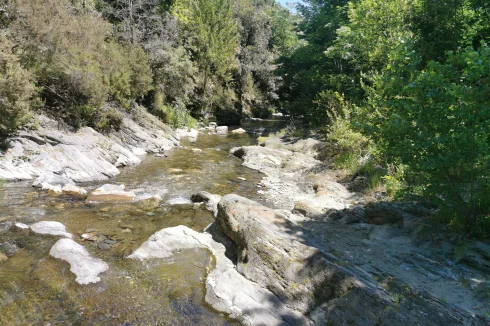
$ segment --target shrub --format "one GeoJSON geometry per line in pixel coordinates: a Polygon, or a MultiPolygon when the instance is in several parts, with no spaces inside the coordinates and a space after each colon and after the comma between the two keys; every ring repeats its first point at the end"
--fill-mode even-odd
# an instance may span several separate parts
{"type": "Polygon", "coordinates": [[[31,118],[30,109],[32,100],[35,95],[35,89],[29,80],[30,74],[20,66],[18,57],[13,53],[11,42],[4,36],[0,34],[0,126],[0,133],[6,133],[14,131],[25,123],[31,118]]]}
{"type": "Polygon", "coordinates": [[[112,26],[91,10],[77,10],[69,0],[16,0],[17,18],[11,25],[10,30],[13,37],[20,49],[22,63],[31,71],[37,84],[41,86],[41,94],[46,106],[54,114],[62,117],[69,123],[77,127],[86,124],[93,124],[97,111],[109,98],[120,103],[124,107],[129,108],[131,101],[144,95],[151,89],[152,77],[147,57],[141,47],[130,45],[121,45],[109,40],[112,26]]]}

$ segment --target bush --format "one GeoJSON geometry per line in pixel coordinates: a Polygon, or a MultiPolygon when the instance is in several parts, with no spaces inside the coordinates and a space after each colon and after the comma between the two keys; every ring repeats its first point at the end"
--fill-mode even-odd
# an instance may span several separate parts
{"type": "Polygon", "coordinates": [[[93,122],[93,126],[97,131],[106,133],[112,131],[112,130],[119,131],[123,123],[123,117],[117,110],[113,108],[103,110],[99,110],[96,115],[93,122]]]}
{"type": "Polygon", "coordinates": [[[30,74],[20,66],[18,57],[12,52],[12,43],[4,36],[0,34],[0,126],[0,133],[8,133],[14,131],[28,121],[31,116],[30,109],[35,92],[35,89],[29,80],[30,74]]]}
{"type": "Polygon", "coordinates": [[[159,119],[175,128],[174,129],[187,127],[188,128],[197,128],[197,120],[193,118],[183,104],[177,102],[174,107],[170,107],[165,105],[160,105],[155,107],[153,114],[159,118],[159,119]]]}
{"type": "Polygon", "coordinates": [[[22,62],[32,73],[37,84],[41,86],[41,96],[52,113],[63,118],[69,123],[77,127],[87,124],[93,124],[98,110],[110,99],[118,102],[124,107],[129,108],[131,101],[144,95],[151,89],[152,77],[147,56],[140,47],[131,45],[121,45],[108,40],[111,34],[112,26],[95,13],[88,10],[76,10],[69,0],[17,0],[15,3],[17,11],[17,19],[11,24],[10,31],[20,50],[22,62]]]}

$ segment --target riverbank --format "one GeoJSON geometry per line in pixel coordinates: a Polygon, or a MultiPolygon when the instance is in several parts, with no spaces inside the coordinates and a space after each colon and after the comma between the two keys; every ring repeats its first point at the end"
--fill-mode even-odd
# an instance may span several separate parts
{"type": "Polygon", "coordinates": [[[158,153],[171,149],[179,144],[177,137],[172,129],[150,114],[143,108],[137,107],[132,114],[122,112],[123,120],[120,130],[114,130],[107,134],[102,134],[89,127],[74,131],[65,125],[44,115],[37,115],[38,127],[31,131],[23,131],[8,139],[6,149],[0,157],[0,179],[11,181],[16,180],[40,180],[36,183],[46,182],[60,184],[106,180],[120,174],[119,168],[140,163],[142,157],[148,153],[158,153]]]}

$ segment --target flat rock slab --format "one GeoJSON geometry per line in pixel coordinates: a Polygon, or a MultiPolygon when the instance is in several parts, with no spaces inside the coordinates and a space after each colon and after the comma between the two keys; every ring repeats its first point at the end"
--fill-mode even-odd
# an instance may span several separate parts
{"type": "Polygon", "coordinates": [[[62,223],[53,221],[42,221],[31,225],[30,227],[33,232],[39,234],[58,236],[62,236],[67,238],[71,238],[74,236],[66,231],[66,228],[62,223]]]}
{"type": "Polygon", "coordinates": [[[76,275],[76,282],[82,285],[99,282],[100,280],[99,274],[103,273],[109,269],[108,264],[99,259],[91,257],[86,248],[70,239],[61,239],[50,249],[50,255],[55,258],[63,260],[70,264],[70,271],[76,275]]]}
{"type": "Polygon", "coordinates": [[[208,276],[206,283],[206,293],[205,300],[215,309],[228,315],[246,325],[266,325],[270,326],[303,325],[310,325],[311,323],[308,319],[296,311],[287,307],[271,292],[255,283],[248,280],[236,270],[234,264],[225,255],[226,249],[224,245],[215,241],[210,233],[199,233],[184,226],[178,226],[161,230],[153,235],[141,247],[128,257],[132,259],[168,258],[172,256],[174,251],[197,248],[208,249],[216,258],[216,267],[208,276]]]}
{"type": "Polygon", "coordinates": [[[91,192],[87,199],[88,202],[132,202],[136,198],[136,194],[132,191],[125,191],[125,185],[116,185],[106,184],[91,192]]]}

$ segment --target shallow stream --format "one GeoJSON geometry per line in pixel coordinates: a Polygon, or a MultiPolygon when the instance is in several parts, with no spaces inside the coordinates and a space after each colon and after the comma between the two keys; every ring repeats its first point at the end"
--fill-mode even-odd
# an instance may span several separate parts
{"type": "MultiPolygon", "coordinates": [[[[70,198],[53,197],[31,187],[29,183],[10,183],[0,188],[0,325],[234,325],[232,321],[208,307],[204,301],[206,276],[213,267],[213,257],[205,250],[191,250],[183,251],[166,260],[133,261],[125,258],[156,232],[164,228],[183,225],[200,232],[215,219],[211,213],[190,203],[189,199],[192,194],[202,190],[222,195],[235,193],[258,201],[257,186],[263,176],[259,173],[241,166],[241,161],[228,153],[232,147],[256,144],[256,134],[230,135],[225,136],[213,135],[200,135],[195,143],[184,139],[182,146],[166,153],[167,157],[148,155],[140,165],[123,168],[120,175],[113,180],[83,185],[92,190],[102,183],[124,184],[127,189],[135,190],[138,196],[161,194],[163,201],[158,205],[137,203],[123,204],[92,204],[70,198]],[[59,238],[39,235],[22,235],[9,229],[13,222],[32,223],[44,220],[58,221],[66,225],[67,231],[93,255],[109,263],[109,271],[101,275],[102,282],[86,286],[78,285],[68,263],[49,257],[49,250],[59,238]],[[80,236],[85,233],[94,234],[93,241],[82,241],[80,236]]],[[[274,120],[250,123],[245,129],[252,130],[263,127],[276,129],[281,125],[274,120]]]]}

